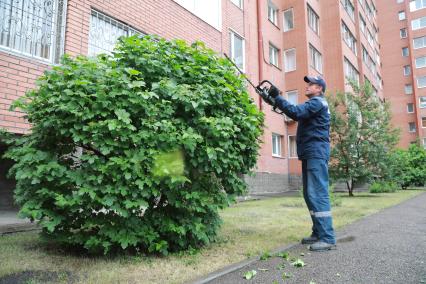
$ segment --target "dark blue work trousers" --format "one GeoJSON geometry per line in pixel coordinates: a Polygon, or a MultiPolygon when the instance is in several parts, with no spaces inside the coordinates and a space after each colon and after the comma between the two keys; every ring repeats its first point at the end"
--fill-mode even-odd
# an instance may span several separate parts
{"type": "Polygon", "coordinates": [[[334,231],[332,223],[332,219],[328,188],[329,183],[328,168],[328,161],[323,159],[307,159],[302,161],[303,192],[305,201],[310,212],[313,224],[312,231],[313,235],[317,237],[321,241],[332,244],[336,243],[334,231]]]}

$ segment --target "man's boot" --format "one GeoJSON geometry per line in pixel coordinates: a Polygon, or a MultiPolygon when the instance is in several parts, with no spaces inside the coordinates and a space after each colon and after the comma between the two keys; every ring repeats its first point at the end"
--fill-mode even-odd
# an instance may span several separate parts
{"type": "Polygon", "coordinates": [[[318,241],[310,245],[310,250],[313,251],[323,251],[332,250],[336,249],[336,245],[334,244],[327,243],[322,241],[318,241]]]}

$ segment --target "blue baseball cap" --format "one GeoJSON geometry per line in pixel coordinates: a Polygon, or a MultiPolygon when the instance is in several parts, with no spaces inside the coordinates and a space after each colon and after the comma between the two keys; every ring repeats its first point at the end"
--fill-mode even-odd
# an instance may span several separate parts
{"type": "Polygon", "coordinates": [[[305,76],[304,79],[305,82],[308,83],[312,83],[317,84],[321,86],[322,86],[322,91],[325,92],[326,88],[326,83],[324,79],[320,76],[305,76]]]}

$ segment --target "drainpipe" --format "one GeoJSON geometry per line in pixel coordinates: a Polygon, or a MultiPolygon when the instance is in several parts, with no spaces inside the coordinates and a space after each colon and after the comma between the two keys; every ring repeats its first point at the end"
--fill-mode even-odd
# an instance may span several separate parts
{"type": "MultiPolygon", "coordinates": [[[[261,82],[263,78],[263,70],[262,66],[263,52],[263,41],[262,30],[262,26],[261,21],[262,23],[261,10],[261,1],[263,0],[257,0],[257,15],[258,35],[258,70],[259,82],[261,82]]],[[[258,97],[259,105],[259,109],[262,110],[262,99],[259,95],[258,97]]]]}

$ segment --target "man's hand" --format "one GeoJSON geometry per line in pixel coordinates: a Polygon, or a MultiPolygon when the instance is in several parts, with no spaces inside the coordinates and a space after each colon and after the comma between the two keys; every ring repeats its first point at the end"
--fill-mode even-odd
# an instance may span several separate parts
{"type": "Polygon", "coordinates": [[[271,97],[270,95],[265,92],[260,92],[260,95],[264,101],[268,104],[272,106],[275,106],[275,98],[271,97]]]}

